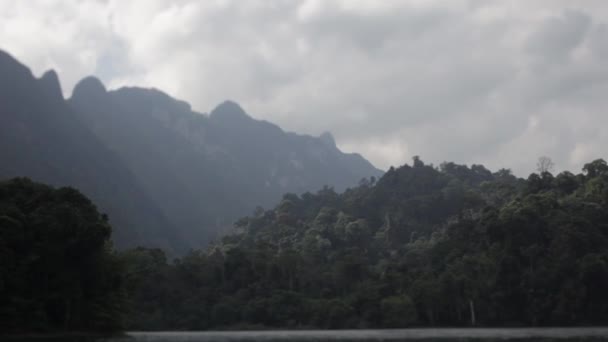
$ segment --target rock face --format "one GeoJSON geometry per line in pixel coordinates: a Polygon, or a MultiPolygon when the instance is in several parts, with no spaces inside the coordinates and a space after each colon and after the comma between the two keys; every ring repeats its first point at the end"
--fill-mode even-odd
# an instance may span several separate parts
{"type": "Polygon", "coordinates": [[[359,155],[341,153],[330,133],[315,137],[286,132],[274,124],[252,118],[236,102],[227,101],[219,105],[208,115],[194,112],[186,102],[177,100],[156,89],[126,88],[110,91],[96,77],[87,77],[77,84],[69,100],[64,100],[56,73],[50,70],[37,80],[29,70],[7,54],[0,52],[0,159],[0,178],[27,176],[39,181],[56,185],[70,185],[78,188],[97,203],[102,211],[108,213],[115,229],[115,242],[120,247],[143,245],[164,247],[179,252],[191,247],[201,247],[227,229],[241,216],[249,214],[258,206],[273,207],[284,193],[314,192],[326,185],[340,191],[357,184],[362,177],[378,176],[382,173],[359,155]]]}

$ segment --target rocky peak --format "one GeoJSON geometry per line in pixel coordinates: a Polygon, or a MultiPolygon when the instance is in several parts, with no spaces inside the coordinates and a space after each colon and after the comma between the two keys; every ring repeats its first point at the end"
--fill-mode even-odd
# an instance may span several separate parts
{"type": "Polygon", "coordinates": [[[96,98],[104,96],[107,92],[105,87],[101,81],[97,78],[93,76],[88,76],[78,82],[74,88],[72,95],[72,99],[85,98],[96,98]]]}
{"type": "Polygon", "coordinates": [[[45,91],[55,97],[59,97],[59,98],[63,99],[63,96],[59,79],[57,73],[52,69],[45,72],[39,80],[39,82],[45,91]]]}
{"type": "Polygon", "coordinates": [[[336,143],[334,138],[332,134],[329,132],[323,132],[319,137],[320,140],[327,145],[331,147],[336,147],[336,143]]]}
{"type": "Polygon", "coordinates": [[[231,120],[238,119],[251,119],[238,103],[233,101],[227,100],[217,106],[210,114],[210,118],[215,119],[227,119],[231,120]]]}

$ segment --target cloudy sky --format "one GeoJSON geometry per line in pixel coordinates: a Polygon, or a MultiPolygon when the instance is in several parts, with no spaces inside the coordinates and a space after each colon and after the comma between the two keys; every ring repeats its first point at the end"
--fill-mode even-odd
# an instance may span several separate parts
{"type": "Polygon", "coordinates": [[[94,73],[113,89],[127,84],[158,88],[191,103],[196,110],[206,113],[226,98],[239,102],[252,116],[274,122],[287,130],[315,135],[331,130],[342,150],[359,152],[381,168],[407,163],[414,154],[434,164],[447,160],[463,163],[482,163],[492,168],[508,167],[523,176],[534,170],[538,156],[551,156],[558,170],[567,169],[578,171],[584,162],[608,155],[608,5],[605,0],[438,1],[280,0],[241,1],[153,0],[46,1],[1,0],[0,5],[0,46],[31,67],[37,76],[50,67],[58,71],[67,97],[78,79],[94,73]]]}

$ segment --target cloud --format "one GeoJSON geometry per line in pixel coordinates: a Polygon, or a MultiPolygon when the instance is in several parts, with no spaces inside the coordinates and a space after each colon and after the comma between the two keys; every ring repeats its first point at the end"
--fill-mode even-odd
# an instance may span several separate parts
{"type": "Polygon", "coordinates": [[[236,99],[255,117],[276,122],[287,130],[318,135],[324,131],[332,131],[340,148],[361,153],[380,167],[403,164],[416,154],[435,165],[445,160],[467,163],[482,163],[492,168],[509,167],[522,176],[534,170],[537,156],[552,156],[557,169],[578,170],[588,159],[606,157],[607,134],[599,129],[608,123],[604,111],[608,102],[608,66],[605,61],[608,54],[608,9],[602,1],[541,0],[532,2],[516,1],[432,0],[388,1],[312,0],[290,1],[179,0],[31,1],[7,0],[0,3],[0,45],[40,73],[49,68],[58,69],[67,96],[76,81],[89,74],[98,74],[108,86],[137,85],[157,87],[191,103],[196,110],[206,112],[225,99],[236,99]]]}
{"type": "Polygon", "coordinates": [[[561,60],[567,57],[576,47],[582,43],[591,24],[591,17],[587,14],[579,10],[564,10],[560,15],[550,17],[544,20],[538,29],[531,34],[527,42],[527,47],[529,51],[542,55],[542,61],[546,61],[552,59],[561,60]]]}

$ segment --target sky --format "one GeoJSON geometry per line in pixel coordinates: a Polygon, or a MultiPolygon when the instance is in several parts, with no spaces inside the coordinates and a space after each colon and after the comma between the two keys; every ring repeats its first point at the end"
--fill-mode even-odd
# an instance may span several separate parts
{"type": "Polygon", "coordinates": [[[1,0],[0,5],[0,47],[31,67],[36,76],[51,68],[59,73],[65,95],[69,96],[74,85],[85,76],[96,75],[111,89],[127,85],[157,88],[190,103],[196,111],[208,112],[227,98],[238,102],[253,117],[274,122],[287,131],[316,135],[329,130],[342,150],[359,153],[382,169],[407,163],[417,154],[425,162],[437,165],[444,161],[483,164],[492,169],[509,168],[522,177],[535,171],[538,156],[548,156],[555,162],[555,172],[567,169],[578,173],[585,162],[608,156],[608,0],[501,0],[491,1],[469,0],[369,0],[205,0],[93,0],[89,1],[1,0]]]}

